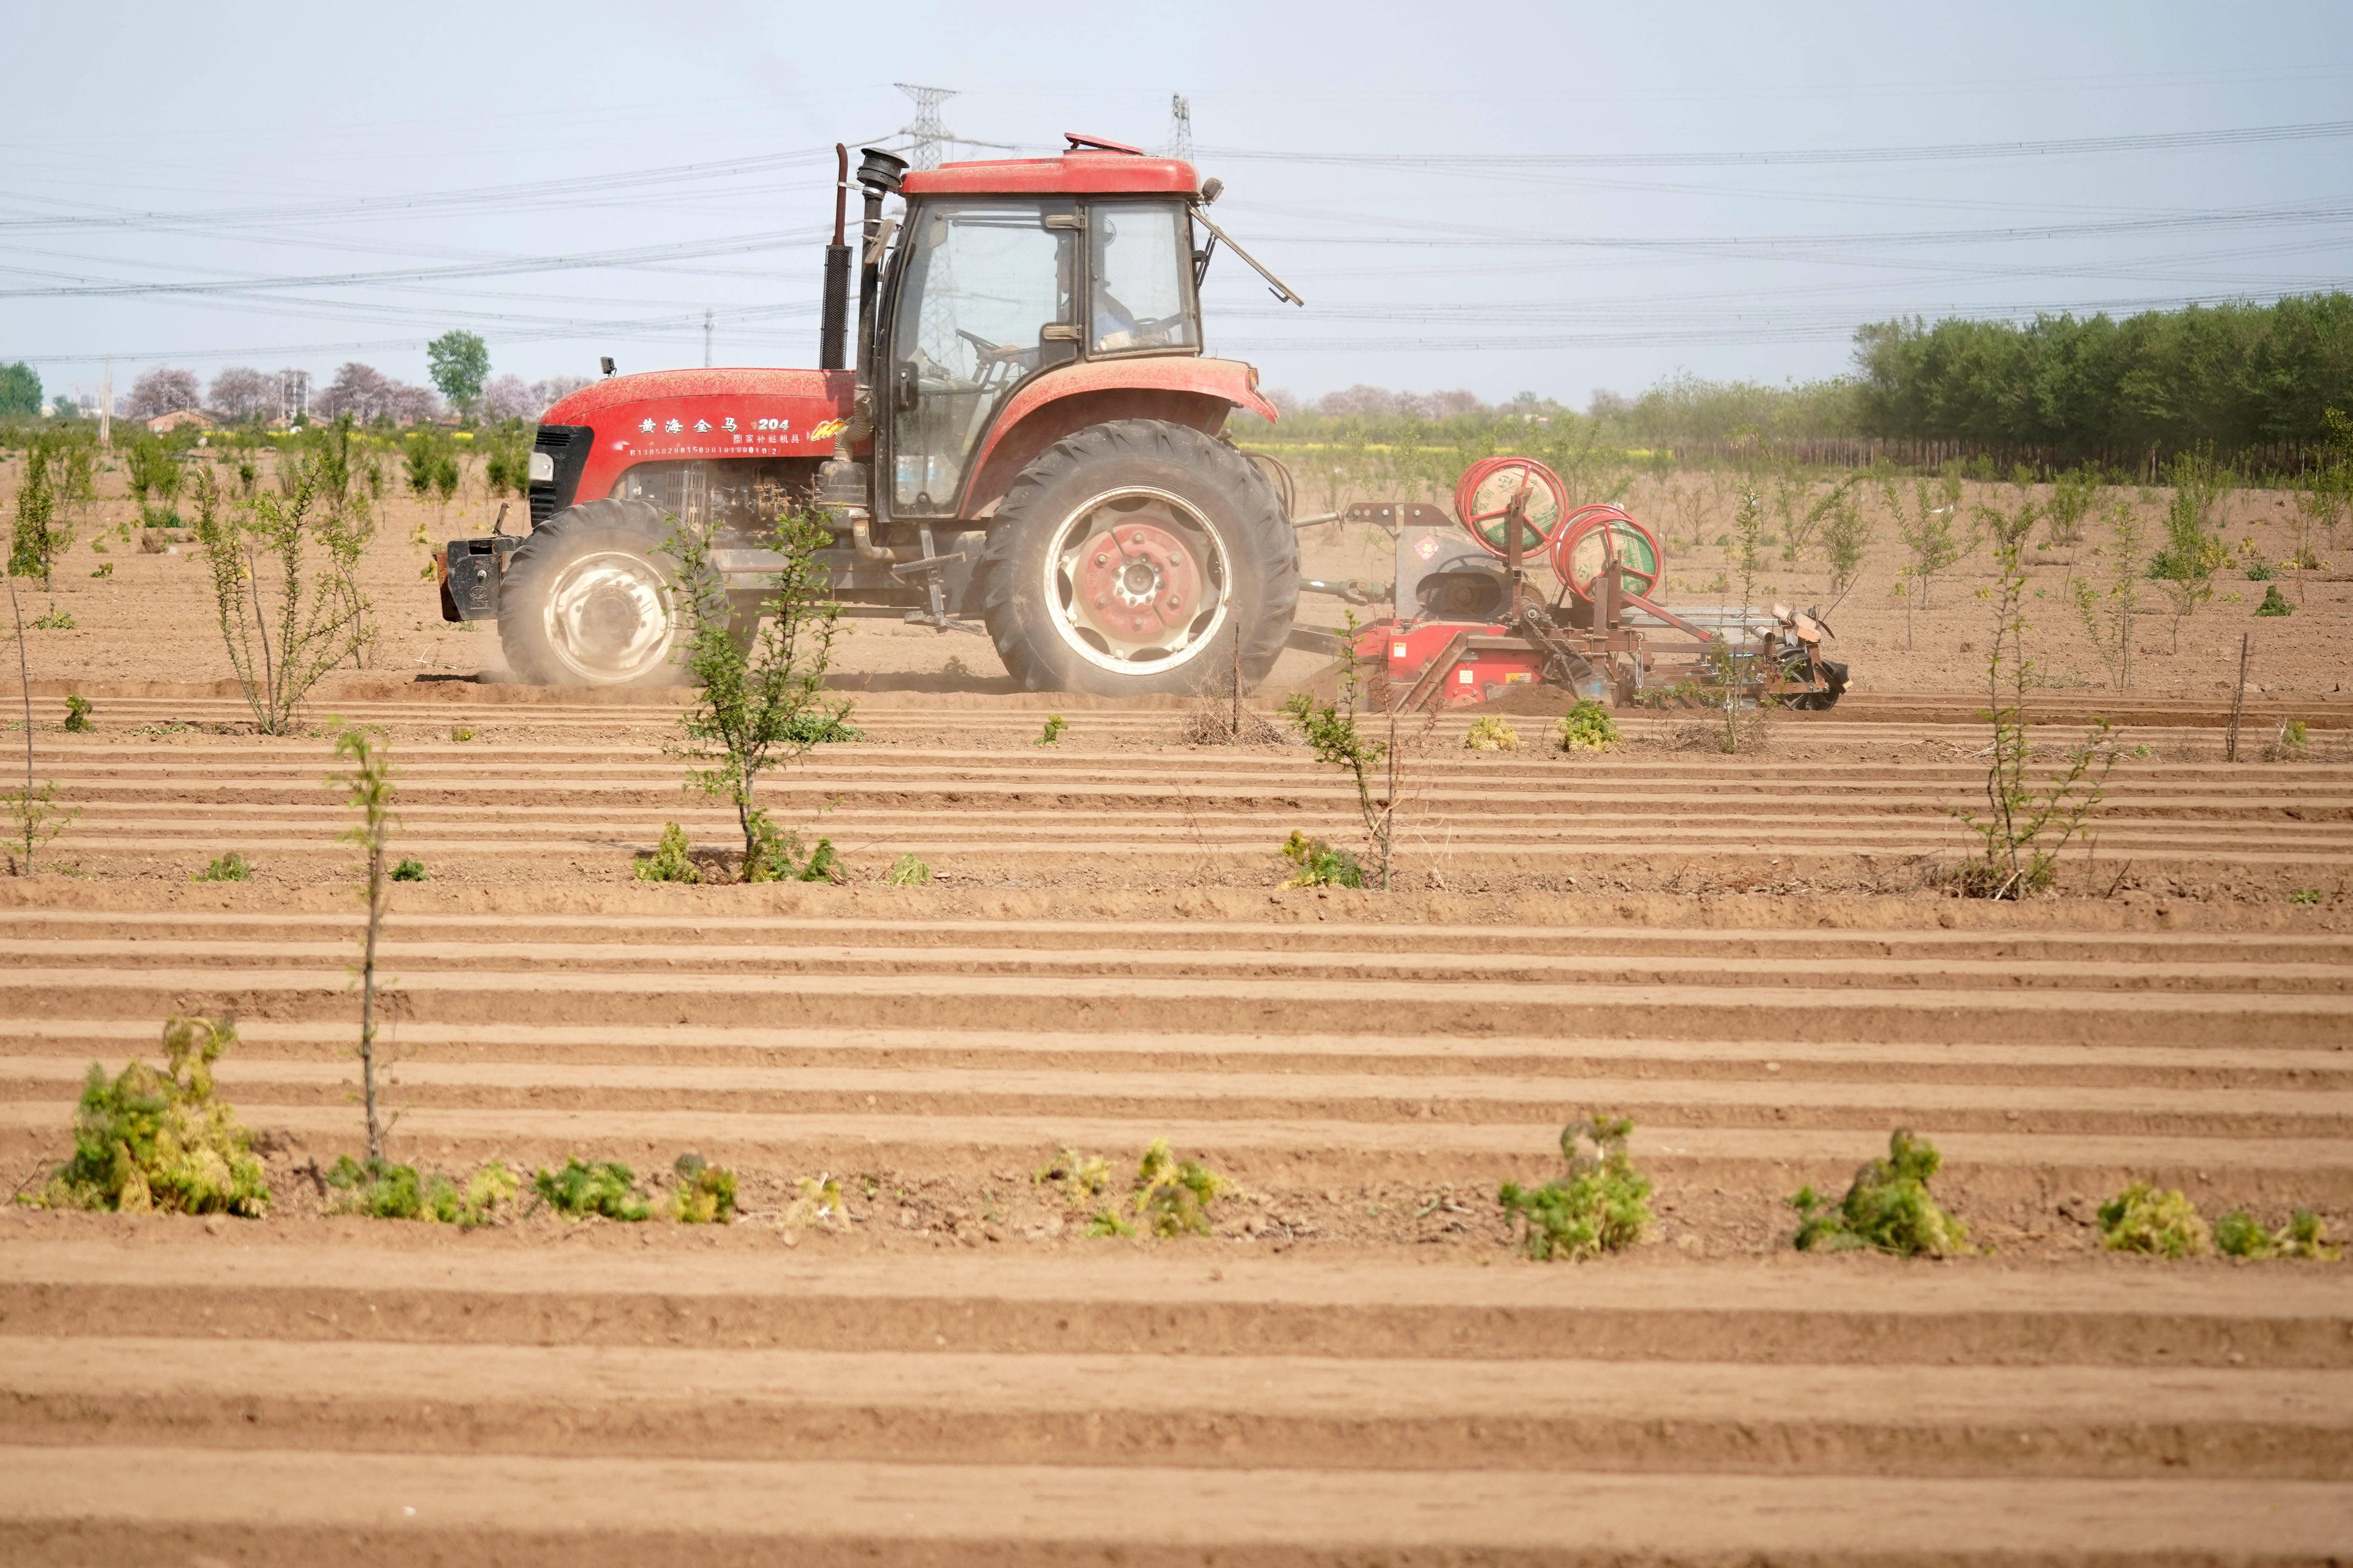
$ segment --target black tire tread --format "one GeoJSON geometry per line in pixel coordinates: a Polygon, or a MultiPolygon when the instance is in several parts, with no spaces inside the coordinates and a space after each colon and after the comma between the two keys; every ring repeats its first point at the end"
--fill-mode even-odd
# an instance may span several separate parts
{"type": "MultiPolygon", "coordinates": [[[[1190,426],[1135,417],[1091,426],[1060,439],[1021,472],[999,505],[979,569],[987,584],[982,603],[988,631],[1008,672],[1029,690],[1050,689],[1055,681],[1010,612],[1015,587],[1012,560],[1044,494],[1082,468],[1132,457],[1193,468],[1234,500],[1232,521],[1240,538],[1228,542],[1255,557],[1262,581],[1261,601],[1256,619],[1246,626],[1240,657],[1246,683],[1263,681],[1285,647],[1299,600],[1299,539],[1283,514],[1282,500],[1264,471],[1235,447],[1190,426]]],[[[1137,691],[1162,689],[1166,678],[1138,678],[1137,691]]]]}
{"type": "MultiPolygon", "coordinates": [[[[541,522],[510,556],[500,590],[499,624],[502,650],[512,674],[523,682],[541,685],[569,685],[564,667],[546,647],[539,611],[543,590],[540,580],[561,566],[575,546],[587,534],[617,532],[637,537],[650,555],[661,556],[671,525],[660,510],[647,501],[607,498],[576,503],[541,522]]],[[[668,684],[679,678],[667,669],[640,679],[637,684],[668,684]]]]}

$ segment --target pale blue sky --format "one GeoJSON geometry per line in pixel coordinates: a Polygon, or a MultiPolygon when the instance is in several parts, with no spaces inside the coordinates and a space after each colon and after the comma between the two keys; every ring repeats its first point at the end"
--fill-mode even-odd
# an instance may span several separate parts
{"type": "Polygon", "coordinates": [[[603,352],[632,369],[701,363],[702,310],[715,310],[720,363],[810,363],[830,158],[793,157],[896,130],[911,117],[895,80],[956,88],[944,118],[960,135],[1043,150],[1074,129],[1159,147],[1175,92],[1189,98],[1200,163],[1228,184],[1218,217],[1308,299],[1304,312],[1278,305],[1227,258],[1212,276],[1210,347],[1257,361],[1268,384],[1310,395],[1358,381],[1506,397],[1525,388],[1580,404],[1599,386],[1631,392],[1677,371],[1778,381],[1841,372],[1853,324],[1891,315],[2129,308],[2349,286],[2353,269],[2352,5],[2051,4],[1927,7],[1580,5],[791,7],[580,3],[549,5],[10,7],[11,90],[0,107],[0,361],[31,357],[51,390],[95,384],[100,353],[116,353],[118,389],[159,355],[208,376],[227,363],[327,374],[349,357],[421,382],[424,340],[453,324],[482,331],[499,372],[589,374],[603,352]],[[2170,136],[2190,141],[1986,156],[1987,144],[2170,136]],[[462,201],[452,193],[570,180],[608,184],[462,201]],[[648,179],[646,171],[765,158],[775,166],[648,179]],[[550,268],[543,259],[632,249],[632,264],[550,268]],[[209,294],[26,292],[197,283],[209,294]],[[2222,141],[2207,134],[2284,127],[2295,133],[2222,141]]]}

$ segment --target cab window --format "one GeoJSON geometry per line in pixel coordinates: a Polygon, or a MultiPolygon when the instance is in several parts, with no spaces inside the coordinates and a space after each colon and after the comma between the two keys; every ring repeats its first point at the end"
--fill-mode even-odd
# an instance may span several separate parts
{"type": "Polygon", "coordinates": [[[1113,353],[1138,351],[1198,350],[1200,341],[1191,288],[1189,221],[1182,205],[1173,202],[1092,203],[1088,220],[1092,282],[1090,311],[1090,353],[1113,353]]]}

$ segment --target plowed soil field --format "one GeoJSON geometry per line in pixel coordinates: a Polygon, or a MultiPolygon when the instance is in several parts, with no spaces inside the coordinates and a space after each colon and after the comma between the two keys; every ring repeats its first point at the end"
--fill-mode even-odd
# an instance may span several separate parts
{"type": "MultiPolygon", "coordinates": [[[[39,770],[79,813],[33,876],[0,881],[0,1173],[30,1189],[66,1153],[88,1064],[154,1058],[164,1016],[234,1013],[241,1037],[216,1074],[266,1158],[277,1202],[266,1220],[0,1211],[0,1561],[68,1564],[1484,1563],[2314,1563],[2353,1559],[2353,1278],[2343,1262],[2147,1258],[2101,1248],[2096,1205],[2136,1179],[2278,1226],[2296,1208],[2353,1231],[2353,768],[2327,709],[2250,710],[2240,763],[2222,761],[2222,710],[2168,699],[2121,705],[2126,755],[2056,898],[1998,906],[1945,897],[1936,870],[1968,852],[1987,740],[1965,697],[1879,695],[1776,722],[1759,752],[1723,755],[1699,714],[1633,719],[1606,757],[1551,752],[1543,714],[1518,714],[1521,752],[1469,753],[1460,715],[1409,736],[1395,890],[1286,889],[1291,830],[1356,843],[1352,794],[1297,745],[1187,745],[1188,710],[972,693],[868,691],[859,743],[824,746],[769,789],[779,819],[842,849],[845,885],[668,886],[630,879],[669,820],[724,875],[731,816],[681,788],[669,694],[606,701],[470,683],[345,683],[316,710],[385,726],[400,772],[397,843],[431,879],[399,886],[383,951],[394,1157],[440,1171],[618,1159],[659,1191],[687,1150],[739,1173],[742,1213],[726,1227],[517,1216],[476,1230],[334,1214],[318,1173],[361,1145],[353,980],[361,926],[327,739],[245,734],[240,701],[159,682],[94,687],[95,732],[38,731],[39,770]],[[1630,1116],[1656,1221],[1641,1246],[1577,1265],[1523,1258],[1495,1189],[1557,1175],[1561,1127],[1599,1112],[1630,1116]],[[1844,1185],[1903,1126],[1943,1152],[1935,1186],[1978,1250],[1943,1262],[1795,1252],[1790,1194],[1844,1185]],[[1149,1143],[1229,1177],[1205,1237],[1088,1235],[1149,1143]],[[2314,724],[2302,759],[2253,761],[2293,716],[2314,724]],[[838,1180],[849,1213],[815,1216],[799,1184],[838,1180]],[[255,868],[243,884],[189,879],[229,849],[255,868]],[[1108,1200],[1050,1178],[1105,1160],[1108,1200]],[[928,886],[882,885],[903,854],[934,868],[928,886]],[[1056,747],[1034,744],[1050,707],[1071,721],[1056,747]]],[[[2051,705],[2046,764],[2088,717],[2051,705]]]]}

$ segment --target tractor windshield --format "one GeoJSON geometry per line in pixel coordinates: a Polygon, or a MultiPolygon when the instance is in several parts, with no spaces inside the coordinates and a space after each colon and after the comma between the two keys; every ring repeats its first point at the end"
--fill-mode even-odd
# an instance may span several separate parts
{"type": "Polygon", "coordinates": [[[1092,205],[1089,219],[1092,278],[1091,352],[1100,353],[1198,348],[1199,341],[1192,299],[1189,230],[1184,207],[1170,202],[1098,202],[1092,205]]]}
{"type": "Polygon", "coordinates": [[[1069,337],[1076,336],[1074,204],[999,201],[922,205],[904,237],[892,351],[896,422],[892,493],[894,509],[913,513],[938,511],[953,506],[969,452],[1001,394],[1039,364],[1041,353],[1073,351],[1072,342],[1053,343],[1042,335],[1046,328],[1062,323],[1069,337]]]}

